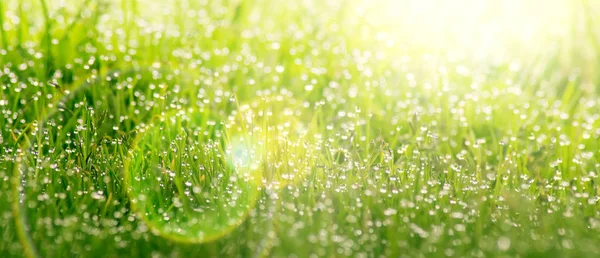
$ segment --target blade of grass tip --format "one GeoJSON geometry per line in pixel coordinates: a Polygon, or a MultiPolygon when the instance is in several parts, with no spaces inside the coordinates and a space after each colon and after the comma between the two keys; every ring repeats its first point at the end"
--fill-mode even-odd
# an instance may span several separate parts
{"type": "Polygon", "coordinates": [[[50,31],[51,27],[49,13],[46,2],[45,0],[40,0],[40,3],[42,8],[44,20],[45,28],[45,36],[44,34],[45,42],[46,53],[45,60],[45,68],[44,66],[45,73],[44,75],[46,80],[49,75],[51,62],[52,59],[51,54],[51,40],[50,31]]]}
{"type": "Polygon", "coordinates": [[[23,29],[25,22],[25,15],[23,14],[23,10],[22,5],[23,7],[23,1],[20,1],[18,7],[18,12],[19,18],[21,22],[19,24],[17,28],[17,36],[16,49],[18,50],[22,50],[23,34],[24,29],[23,29]]]}
{"type": "Polygon", "coordinates": [[[16,49],[22,52],[23,48],[21,47],[23,44],[23,33],[26,22],[23,22],[27,19],[25,19],[25,15],[23,15],[23,1],[19,1],[18,9],[19,19],[21,21],[17,27],[17,36],[16,34],[17,40],[15,48],[16,49]]]}
{"type": "Polygon", "coordinates": [[[9,48],[8,47],[8,41],[6,35],[6,33],[2,24],[4,24],[4,10],[2,2],[0,2],[0,36],[2,39],[2,47],[5,49],[9,48]]]}
{"type": "MultiPolygon", "coordinates": [[[[17,229],[17,235],[23,248],[24,256],[30,258],[35,258],[40,257],[33,243],[34,243],[30,233],[29,234],[30,229],[27,223],[27,214],[25,211],[25,201],[23,200],[25,195],[25,184],[25,175],[20,169],[20,165],[15,165],[13,169],[14,169],[13,195],[13,211],[16,229],[17,229]]],[[[20,158],[24,159],[26,155],[21,155],[20,158]]]]}
{"type": "Polygon", "coordinates": [[[126,46],[129,42],[129,19],[130,7],[129,9],[127,5],[127,1],[123,1],[125,0],[121,1],[121,6],[123,18],[123,26],[125,29],[125,40],[126,46]]]}

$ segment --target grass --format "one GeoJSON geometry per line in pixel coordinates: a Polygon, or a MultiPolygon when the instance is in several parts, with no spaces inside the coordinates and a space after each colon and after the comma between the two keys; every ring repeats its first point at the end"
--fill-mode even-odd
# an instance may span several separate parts
{"type": "MultiPolygon", "coordinates": [[[[459,6],[443,3],[418,16],[418,1],[367,3],[356,1],[145,1],[141,0],[29,1],[8,0],[0,2],[0,112],[0,257],[265,257],[599,257],[600,213],[598,176],[600,172],[600,101],[597,15],[599,6],[592,1],[548,1],[543,13],[520,11],[528,15],[507,17],[498,1],[472,15],[459,6]],[[529,26],[535,29],[525,39],[515,30],[529,26]],[[458,30],[434,27],[446,24],[460,25],[458,30]],[[481,22],[481,27],[472,25],[471,18],[481,22]]],[[[541,2],[531,0],[522,5],[541,6],[541,2]]]]}

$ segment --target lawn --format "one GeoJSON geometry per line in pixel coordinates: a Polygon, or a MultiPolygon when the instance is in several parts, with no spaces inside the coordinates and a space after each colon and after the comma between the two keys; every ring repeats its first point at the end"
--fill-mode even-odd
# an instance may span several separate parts
{"type": "Polygon", "coordinates": [[[453,0],[114,0],[0,0],[0,257],[600,257],[600,3],[593,0],[453,0]]]}

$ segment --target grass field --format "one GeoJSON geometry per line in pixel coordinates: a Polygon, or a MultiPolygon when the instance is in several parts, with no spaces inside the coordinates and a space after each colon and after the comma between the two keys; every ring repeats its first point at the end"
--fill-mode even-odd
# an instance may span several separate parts
{"type": "Polygon", "coordinates": [[[411,0],[310,0],[288,1],[256,0],[0,0],[0,257],[600,257],[600,3],[590,0],[423,1],[411,0]]]}

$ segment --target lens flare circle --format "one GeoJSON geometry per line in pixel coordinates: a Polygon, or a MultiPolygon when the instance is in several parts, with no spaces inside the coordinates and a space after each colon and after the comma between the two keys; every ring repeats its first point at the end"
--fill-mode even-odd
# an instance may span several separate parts
{"type": "Polygon", "coordinates": [[[180,242],[193,243],[203,243],[218,239],[228,234],[245,221],[254,206],[260,191],[261,174],[258,169],[260,161],[251,150],[250,142],[242,137],[230,136],[224,131],[224,125],[197,115],[188,116],[179,112],[162,116],[140,132],[131,149],[125,163],[124,178],[133,209],[152,231],[165,238],[180,242]],[[235,139],[237,151],[231,151],[231,137],[235,139]]]}

